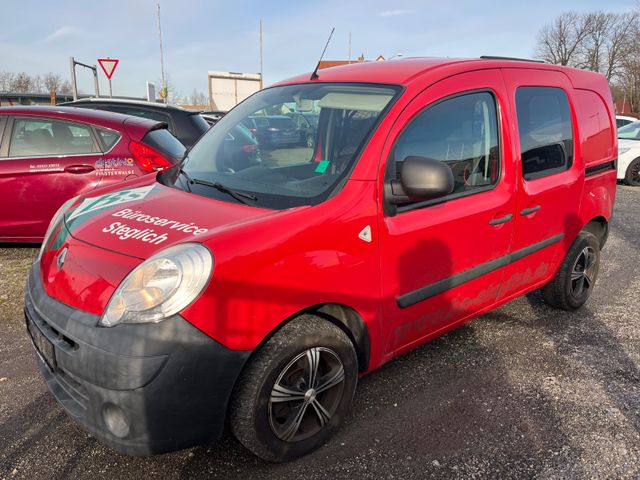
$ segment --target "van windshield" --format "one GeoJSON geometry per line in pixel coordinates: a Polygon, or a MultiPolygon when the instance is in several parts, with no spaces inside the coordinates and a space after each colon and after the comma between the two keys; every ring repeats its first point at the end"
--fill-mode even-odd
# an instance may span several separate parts
{"type": "Polygon", "coordinates": [[[364,146],[385,110],[400,91],[399,87],[355,84],[319,83],[273,87],[259,92],[238,105],[217,123],[194,145],[183,162],[184,175],[174,172],[162,181],[197,194],[231,202],[238,201],[237,195],[229,195],[222,188],[211,188],[203,183],[215,183],[233,191],[248,194],[251,200],[244,203],[267,208],[280,209],[303,205],[314,205],[327,199],[343,185],[364,146]],[[317,123],[303,125],[294,118],[301,113],[310,118],[317,117],[317,123]]]}

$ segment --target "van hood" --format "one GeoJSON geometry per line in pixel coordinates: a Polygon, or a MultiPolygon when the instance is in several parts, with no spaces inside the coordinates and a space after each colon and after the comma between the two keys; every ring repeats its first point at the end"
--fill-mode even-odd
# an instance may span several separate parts
{"type": "Polygon", "coordinates": [[[204,242],[216,231],[259,218],[280,213],[276,211],[220,201],[203,197],[174,188],[167,187],[155,181],[147,185],[136,182],[128,188],[121,189],[90,197],[85,197],[74,207],[65,214],[65,224],[72,237],[83,242],[105,249],[141,259],[146,259],[159,251],[176,244],[188,242],[204,242]]]}

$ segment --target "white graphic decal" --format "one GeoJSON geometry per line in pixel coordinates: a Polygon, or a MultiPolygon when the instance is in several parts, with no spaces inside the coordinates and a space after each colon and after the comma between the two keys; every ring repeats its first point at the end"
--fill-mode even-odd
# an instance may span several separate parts
{"type": "Polygon", "coordinates": [[[147,186],[138,188],[121,190],[96,197],[85,198],[71,214],[66,221],[70,221],[77,217],[97,210],[145,198],[149,192],[153,189],[154,185],[152,184],[147,186]]]}
{"type": "Polygon", "coordinates": [[[358,237],[362,240],[368,243],[372,242],[372,237],[371,228],[368,224],[359,234],[358,237]]]}
{"type": "Polygon", "coordinates": [[[114,235],[121,240],[132,239],[150,243],[156,245],[161,243],[169,238],[167,232],[158,232],[150,226],[157,226],[192,234],[197,235],[207,232],[208,229],[200,227],[192,222],[187,223],[146,214],[139,210],[124,209],[111,214],[111,216],[143,223],[149,225],[149,228],[135,228],[126,223],[120,222],[115,222],[102,229],[102,233],[109,233],[114,235]]]}

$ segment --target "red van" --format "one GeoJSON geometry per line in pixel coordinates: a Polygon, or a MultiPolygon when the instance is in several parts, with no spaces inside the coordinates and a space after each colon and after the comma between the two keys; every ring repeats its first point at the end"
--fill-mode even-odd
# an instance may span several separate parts
{"type": "Polygon", "coordinates": [[[545,302],[564,311],[582,307],[594,288],[614,202],[617,152],[614,110],[606,78],[596,73],[525,61],[481,57],[473,60],[415,59],[360,64],[322,70],[317,78],[303,75],[254,94],[226,115],[194,145],[180,165],[161,173],[70,200],[56,214],[28,280],[25,314],[43,377],[63,408],[93,434],[122,453],[144,455],[184,448],[219,437],[227,421],[237,438],[257,456],[272,461],[285,461],[306,454],[325,442],[343,421],[352,401],[358,378],[399,355],[522,294],[541,288],[545,302]],[[318,115],[312,143],[259,146],[256,162],[233,161],[232,130],[249,119],[297,112],[318,115]]]}
{"type": "Polygon", "coordinates": [[[67,107],[0,107],[0,197],[2,201],[0,212],[0,242],[40,242],[56,210],[67,200],[79,194],[88,194],[97,187],[111,186],[124,180],[172,166],[183,156],[184,147],[167,129],[167,125],[159,122],[122,115],[67,107]]]}

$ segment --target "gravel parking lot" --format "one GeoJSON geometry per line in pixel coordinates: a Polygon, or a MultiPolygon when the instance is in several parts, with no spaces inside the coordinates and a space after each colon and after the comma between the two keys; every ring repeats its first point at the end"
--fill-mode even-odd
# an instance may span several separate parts
{"type": "Polygon", "coordinates": [[[360,381],[352,416],[335,438],[317,452],[290,464],[274,465],[259,461],[228,436],[217,444],[150,458],[123,457],[96,441],[73,423],[53,399],[36,370],[34,354],[23,325],[22,309],[24,278],[37,250],[23,247],[0,247],[0,478],[210,478],[508,478],[536,477],[545,478],[640,478],[640,328],[637,304],[640,291],[640,246],[640,189],[619,186],[615,216],[595,292],[583,310],[568,314],[549,309],[535,293],[519,299],[396,360],[360,381]]]}

